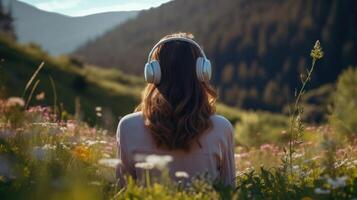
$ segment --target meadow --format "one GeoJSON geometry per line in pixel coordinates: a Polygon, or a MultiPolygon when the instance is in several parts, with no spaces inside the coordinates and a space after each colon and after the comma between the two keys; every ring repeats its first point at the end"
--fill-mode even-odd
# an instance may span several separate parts
{"type": "MultiPolygon", "coordinates": [[[[7,199],[305,199],[357,199],[357,141],[356,132],[357,100],[356,96],[357,70],[350,68],[341,75],[337,82],[332,105],[324,123],[318,124],[308,124],[302,118],[305,106],[300,101],[306,93],[305,86],[309,84],[314,69],[323,55],[321,48],[316,44],[311,53],[313,64],[308,67],[290,110],[290,115],[276,114],[260,111],[245,111],[219,103],[217,107],[217,112],[227,117],[235,127],[235,154],[237,170],[236,179],[237,186],[233,188],[223,186],[210,180],[204,175],[192,178],[190,187],[184,187],[179,183],[173,183],[166,177],[161,177],[159,181],[136,183],[131,179],[126,189],[118,188],[115,176],[115,166],[121,161],[116,158],[116,144],[113,125],[119,120],[112,117],[130,112],[138,101],[143,83],[139,78],[127,76],[118,71],[99,69],[93,66],[83,66],[78,62],[65,57],[56,59],[44,55],[35,47],[18,46],[2,41],[2,53],[7,52],[6,56],[11,62],[3,61],[1,66],[11,65],[1,75],[20,74],[23,78],[2,83],[2,93],[0,103],[0,199],[7,199]],[[110,114],[112,129],[108,128],[108,118],[104,102],[114,106],[118,113],[110,114]],[[80,88],[73,87],[73,82],[84,87],[80,88]],[[76,100],[76,93],[80,93],[80,100],[76,100]],[[45,61],[44,65],[39,65],[41,59],[45,61]]],[[[182,173],[176,175],[184,178],[186,174],[182,173]]],[[[156,163],[149,163],[155,167],[156,163]]]]}

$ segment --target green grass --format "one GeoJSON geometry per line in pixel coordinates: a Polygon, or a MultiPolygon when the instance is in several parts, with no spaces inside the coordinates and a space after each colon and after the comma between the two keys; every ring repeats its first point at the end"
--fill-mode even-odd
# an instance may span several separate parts
{"type": "MultiPolygon", "coordinates": [[[[125,75],[119,71],[110,69],[101,69],[94,66],[86,66],[76,60],[65,57],[52,58],[33,45],[23,46],[0,38],[0,54],[2,60],[0,66],[0,199],[164,199],[340,199],[350,199],[357,198],[357,138],[352,134],[341,134],[329,124],[309,125],[300,131],[304,142],[295,145],[292,163],[292,170],[288,172],[282,158],[286,155],[288,116],[259,111],[245,111],[218,103],[217,112],[230,120],[235,127],[235,154],[237,171],[235,188],[225,187],[219,184],[210,182],[203,177],[193,177],[191,186],[185,189],[178,183],[171,182],[164,175],[158,182],[150,183],[147,187],[130,181],[126,189],[118,188],[115,177],[116,151],[116,144],[113,130],[118,120],[117,117],[131,112],[140,100],[140,92],[144,86],[142,78],[125,75]],[[26,99],[33,90],[33,97],[30,102],[29,109],[25,109],[26,99]],[[55,101],[61,111],[59,115],[53,114],[55,101]],[[33,75],[42,61],[46,63],[37,75],[33,75]],[[98,118],[95,108],[99,106],[102,116],[98,118]],[[46,99],[36,98],[43,91],[46,99]],[[24,95],[25,99],[7,97],[24,95]],[[99,128],[104,126],[109,127],[109,131],[99,128]],[[75,115],[67,115],[65,110],[70,112],[75,115]],[[39,87],[33,87],[37,82],[39,87]]],[[[314,92],[313,98],[321,97],[330,92],[330,87],[314,92]]],[[[352,91],[356,89],[347,84],[352,91]]],[[[308,93],[306,99],[311,99],[308,93]]]]}
{"type": "MultiPolygon", "coordinates": [[[[25,89],[26,84],[38,67],[42,61],[45,63],[43,69],[41,69],[35,80],[40,80],[38,87],[34,92],[34,96],[42,92],[45,92],[45,99],[39,101],[33,98],[29,105],[42,105],[53,106],[54,102],[54,93],[50,79],[50,75],[53,79],[55,84],[58,107],[70,113],[74,114],[75,110],[75,101],[78,96],[80,100],[80,110],[82,113],[83,119],[93,125],[98,125],[112,130],[115,129],[118,118],[133,111],[140,100],[141,90],[145,87],[143,78],[128,75],[114,69],[106,69],[85,65],[79,61],[71,59],[67,57],[52,58],[35,46],[31,45],[20,45],[0,37],[0,53],[1,57],[4,61],[0,63],[0,68],[2,81],[0,83],[4,89],[0,95],[3,97],[14,96],[21,96],[25,89]],[[104,119],[96,116],[95,107],[102,107],[104,119]]],[[[222,114],[230,120],[233,125],[239,122],[248,115],[249,116],[255,115],[255,112],[242,111],[238,109],[219,103],[217,107],[218,114],[222,114]]],[[[280,114],[267,114],[270,118],[280,120],[280,114]]]]}
{"type": "Polygon", "coordinates": [[[146,187],[131,181],[125,191],[117,187],[115,178],[116,150],[115,138],[105,130],[90,127],[86,123],[73,120],[58,122],[48,109],[41,107],[34,107],[26,110],[14,100],[0,100],[0,196],[4,199],[168,199],[301,199],[351,199],[357,196],[357,138],[347,138],[336,133],[328,126],[315,127],[317,126],[306,127],[305,142],[296,149],[293,174],[287,173],[282,166],[281,158],[284,153],[283,148],[278,145],[268,144],[247,146],[237,145],[235,151],[237,172],[236,177],[237,188],[231,188],[210,182],[203,178],[194,178],[192,184],[188,190],[176,183],[171,182],[166,178],[161,176],[161,181],[153,183],[146,187]]]}
{"type": "Polygon", "coordinates": [[[0,70],[1,72],[2,96],[22,96],[26,84],[41,62],[45,63],[43,68],[39,73],[35,80],[40,80],[38,87],[35,91],[34,96],[44,91],[45,95],[45,100],[38,101],[34,97],[30,104],[53,105],[54,99],[54,92],[51,86],[50,75],[53,79],[57,90],[58,101],[59,107],[71,113],[75,113],[75,99],[79,97],[84,120],[88,121],[92,124],[100,124],[101,122],[96,116],[95,107],[99,106],[103,108],[103,112],[107,112],[106,116],[115,124],[118,120],[118,117],[126,114],[132,111],[140,100],[140,91],[143,86],[143,81],[136,77],[125,75],[116,70],[112,70],[100,69],[93,66],[77,66],[70,62],[69,58],[51,58],[36,47],[19,45],[11,41],[0,38],[0,53],[2,61],[0,70]]]}

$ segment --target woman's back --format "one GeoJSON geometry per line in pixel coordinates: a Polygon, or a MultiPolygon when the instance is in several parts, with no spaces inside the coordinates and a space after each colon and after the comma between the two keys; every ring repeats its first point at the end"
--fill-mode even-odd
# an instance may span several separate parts
{"type": "Polygon", "coordinates": [[[144,119],[141,111],[124,116],[119,123],[117,131],[117,135],[119,154],[122,163],[118,169],[118,175],[123,184],[123,175],[128,174],[140,181],[145,170],[137,164],[143,162],[146,156],[151,155],[165,155],[173,159],[168,164],[169,174],[172,179],[177,180],[174,172],[185,172],[191,177],[207,172],[213,179],[217,179],[228,185],[234,185],[235,168],[234,157],[232,150],[233,146],[233,135],[232,127],[229,121],[223,117],[218,115],[212,115],[210,119],[212,123],[212,127],[204,132],[199,138],[198,142],[193,144],[190,151],[180,150],[167,150],[158,148],[152,136],[144,124],[144,119]]]}
{"type": "MultiPolygon", "coordinates": [[[[144,71],[145,79],[148,83],[142,95],[142,100],[136,110],[138,112],[125,116],[119,123],[117,134],[118,144],[118,155],[122,162],[118,169],[118,177],[121,183],[125,184],[123,177],[129,175],[138,180],[142,179],[144,171],[152,164],[159,163],[161,169],[162,162],[168,162],[169,176],[176,180],[175,173],[183,171],[191,177],[207,172],[213,180],[217,179],[225,184],[233,185],[235,172],[234,164],[232,127],[229,121],[224,118],[215,114],[215,105],[217,97],[217,93],[209,83],[211,76],[211,63],[198,43],[193,40],[191,34],[179,33],[166,36],[154,45],[148,56],[144,71]]],[[[150,170],[151,179],[161,178],[160,170],[154,169],[150,170]]]]}

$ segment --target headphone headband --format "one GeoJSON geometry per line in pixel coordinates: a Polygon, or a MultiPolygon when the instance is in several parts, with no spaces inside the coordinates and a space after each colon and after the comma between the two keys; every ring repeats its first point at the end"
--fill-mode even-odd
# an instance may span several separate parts
{"type": "Polygon", "coordinates": [[[148,56],[148,60],[147,62],[149,63],[151,59],[151,57],[155,49],[160,45],[166,43],[170,41],[182,41],[187,42],[197,47],[201,53],[204,58],[207,59],[207,58],[203,50],[199,44],[193,40],[189,38],[178,36],[173,36],[175,37],[170,37],[162,39],[157,43],[154,46],[150,52],[148,56]]]}

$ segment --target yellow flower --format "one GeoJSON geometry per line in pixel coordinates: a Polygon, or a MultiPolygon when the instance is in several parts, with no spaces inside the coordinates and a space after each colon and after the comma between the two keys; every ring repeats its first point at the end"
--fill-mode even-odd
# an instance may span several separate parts
{"type": "Polygon", "coordinates": [[[89,149],[85,147],[80,145],[81,146],[76,146],[73,150],[73,152],[74,156],[81,160],[85,161],[89,161],[90,159],[90,153],[89,149]]]}
{"type": "Polygon", "coordinates": [[[315,44],[313,49],[311,51],[310,56],[315,59],[317,60],[322,58],[324,54],[323,53],[322,48],[318,39],[315,44]]]}
{"type": "Polygon", "coordinates": [[[310,197],[304,197],[300,200],[314,200],[310,197]]]}

